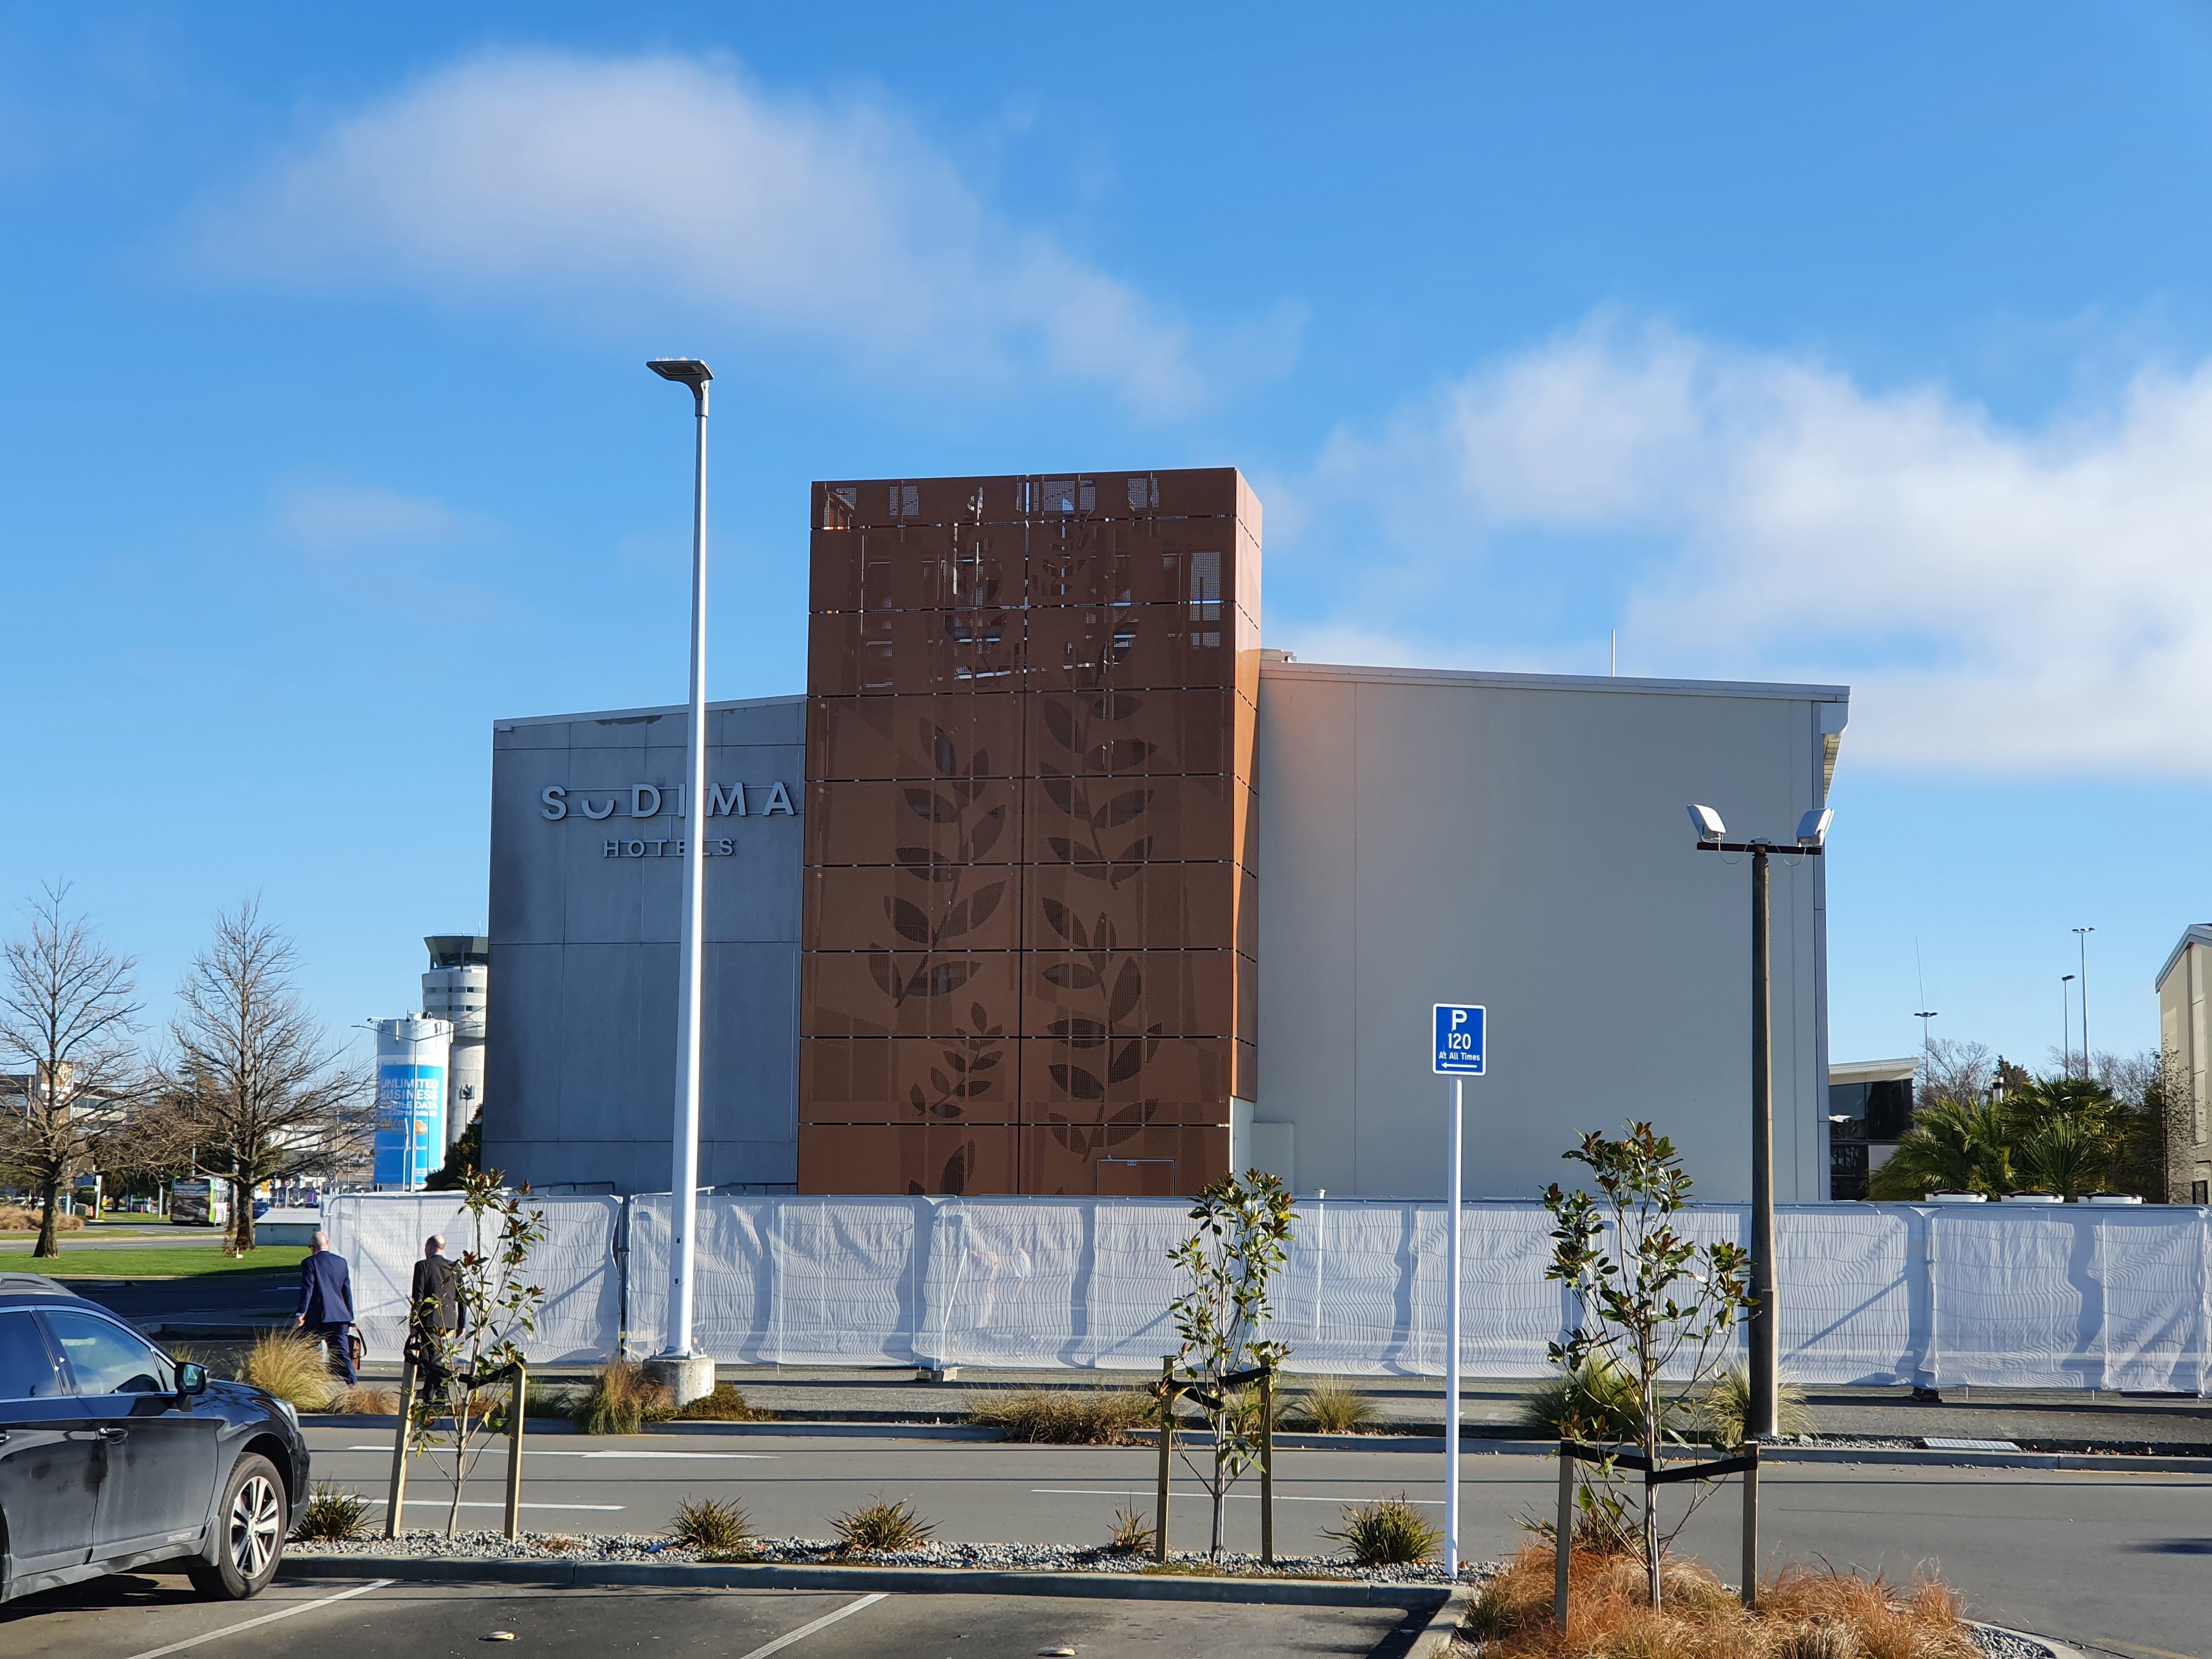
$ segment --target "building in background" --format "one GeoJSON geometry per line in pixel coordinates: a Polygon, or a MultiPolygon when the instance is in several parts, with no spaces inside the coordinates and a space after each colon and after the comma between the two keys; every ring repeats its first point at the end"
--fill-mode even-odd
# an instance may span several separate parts
{"type": "Polygon", "coordinates": [[[1868,1181],[1894,1152],[1898,1141],[1911,1126],[1914,1109],[1914,1083],[1920,1064],[1916,1058],[1831,1064],[1828,1072],[1831,1198],[1856,1200],[1868,1196],[1868,1181]]]}
{"type": "Polygon", "coordinates": [[[410,1016],[375,1022],[377,1042],[375,1115],[372,1179],[378,1189],[406,1191],[420,1188],[425,1178],[443,1165],[447,1143],[445,1128],[451,1024],[442,1020],[410,1016]]]}
{"type": "Polygon", "coordinates": [[[445,1021],[451,1028],[444,1133],[447,1147],[460,1138],[483,1100],[490,939],[486,936],[441,935],[425,937],[431,967],[422,977],[422,1012],[425,1018],[445,1021]]]}
{"type": "MultiPolygon", "coordinates": [[[[813,491],[808,694],[709,708],[706,858],[702,1184],[762,1192],[1182,1194],[1256,1163],[1305,1191],[1412,1197],[1442,1192],[1445,1085],[1430,1073],[1430,1005],[1477,1000],[1490,1007],[1491,1069],[1468,1089],[1468,1191],[1502,1198],[1540,1192],[1583,1132],[1650,1117],[1676,1139],[1707,1198],[1748,1194],[1749,870],[1695,848],[1684,807],[1713,805],[1736,834],[1790,842],[1801,813],[1825,804],[1849,707],[1845,688],[1390,669],[1296,663],[1260,648],[1260,505],[1234,470],[822,483],[813,491]]],[[[490,953],[502,990],[489,1024],[485,1160],[536,1185],[665,1191],[672,1113],[680,851],[694,816],[682,786],[686,712],[678,708],[499,721],[495,729],[490,953]]],[[[1773,935],[1778,1195],[1804,1202],[1830,1194],[1824,859],[1775,858],[1773,935]]]]}
{"type": "Polygon", "coordinates": [[[2212,1200],[2212,1025],[2208,1025],[2208,989],[2212,989],[2212,924],[2196,924],[2186,928],[2154,981],[2160,1014],[2160,1043],[2171,1081],[2185,1096],[2170,1113],[2168,1126],[2168,1201],[2203,1204],[2212,1200]]]}

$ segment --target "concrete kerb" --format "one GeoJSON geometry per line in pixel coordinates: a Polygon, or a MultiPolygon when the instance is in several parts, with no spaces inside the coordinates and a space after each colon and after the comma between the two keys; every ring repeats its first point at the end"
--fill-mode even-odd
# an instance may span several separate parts
{"type": "Polygon", "coordinates": [[[448,1559],[358,1555],[301,1558],[287,1554],[280,1570],[282,1578],[311,1581],[395,1579],[404,1583],[522,1584],[556,1588],[649,1587],[706,1589],[823,1590],[921,1595],[1013,1595],[1325,1607],[1395,1607],[1431,1615],[1431,1626],[1468,1586],[1347,1580],[1097,1573],[1045,1573],[970,1568],[884,1567],[771,1564],[671,1564],[448,1559]]]}
{"type": "MultiPolygon", "coordinates": [[[[2212,1457],[2142,1455],[2115,1453],[1995,1452],[1844,1446],[1771,1446],[1762,1451],[1763,1461],[1771,1463],[1838,1463],[2106,1473],[2155,1473],[2212,1475],[2212,1457]]],[[[642,1434],[952,1440],[1006,1443],[1002,1430],[963,1423],[808,1419],[754,1422],[673,1421],[647,1426],[642,1434]]],[[[1444,1441],[1440,1434],[1316,1434],[1278,1433],[1274,1443],[1279,1450],[1358,1450],[1441,1455],[1444,1441]]],[[[1462,1441],[1463,1455],[1552,1455],[1557,1447],[1549,1441],[1468,1437],[1462,1441]]],[[[301,1413],[306,1426],[393,1428],[395,1419],[368,1414],[301,1413]]],[[[532,1417],[527,1422],[530,1434],[566,1435],[580,1431],[567,1419],[532,1417]]],[[[1195,1446],[1209,1443],[1204,1431],[1179,1431],[1178,1443],[1195,1446]]],[[[1154,1431],[1132,1431],[1132,1444],[1155,1446],[1154,1431]]]]}

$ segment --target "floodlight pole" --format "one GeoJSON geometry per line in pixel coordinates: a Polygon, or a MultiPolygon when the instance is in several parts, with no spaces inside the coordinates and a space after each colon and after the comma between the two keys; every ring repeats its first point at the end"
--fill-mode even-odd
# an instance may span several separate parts
{"type": "Polygon", "coordinates": [[[2086,1080],[2092,1076],[2091,1051],[2087,1007],[2087,980],[2086,957],[2087,934],[2096,930],[2093,927],[2081,927],[2074,928],[2080,944],[2080,996],[2082,1018],[2081,1024],[2083,1067],[2083,1076],[2086,1080]]]}
{"type": "MultiPolygon", "coordinates": [[[[1750,1293],[1754,1302],[1747,1324],[1750,1394],[1745,1431],[1747,1440],[1769,1441],[1779,1435],[1778,1412],[1779,1358],[1773,1172],[1770,890],[1770,857],[1775,844],[1763,840],[1734,842],[1699,837],[1700,850],[1752,854],[1752,1168],[1750,1293]]],[[[1822,845],[1803,841],[1783,849],[1807,856],[1820,856],[1822,845]]]]}
{"type": "MultiPolygon", "coordinates": [[[[664,1349],[658,1359],[679,1362],[693,1358],[692,1322],[702,1030],[703,835],[707,807],[706,762],[707,467],[709,370],[702,361],[672,358],[647,364],[658,375],[688,386],[695,398],[696,440],[689,711],[684,828],[676,1078],[672,1157],[670,1269],[664,1349]]],[[[678,1405],[711,1389],[711,1382],[696,1392],[679,1380],[676,1389],[678,1405]]],[[[671,1366],[680,1377],[685,1367],[671,1366]]]]}

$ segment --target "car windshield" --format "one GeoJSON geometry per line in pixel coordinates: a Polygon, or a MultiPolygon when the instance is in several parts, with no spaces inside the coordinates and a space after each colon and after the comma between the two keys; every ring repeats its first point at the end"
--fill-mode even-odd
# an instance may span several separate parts
{"type": "Polygon", "coordinates": [[[152,1346],[103,1319],[88,1314],[54,1309],[44,1316],[64,1356],[79,1395],[173,1392],[173,1381],[168,1364],[152,1346]]]}

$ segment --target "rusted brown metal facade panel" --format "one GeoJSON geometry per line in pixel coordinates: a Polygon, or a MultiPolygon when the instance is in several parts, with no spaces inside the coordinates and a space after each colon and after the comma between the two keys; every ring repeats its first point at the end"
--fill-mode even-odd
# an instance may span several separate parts
{"type": "Polygon", "coordinates": [[[1232,1102],[1256,1097],[1256,900],[1251,790],[1258,673],[1259,503],[1233,469],[820,483],[812,509],[799,1173],[801,1192],[1191,1193],[1227,1170],[1232,1102]]]}

